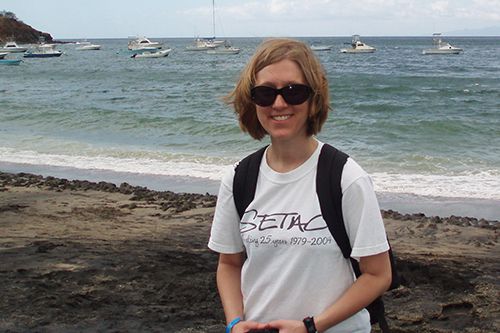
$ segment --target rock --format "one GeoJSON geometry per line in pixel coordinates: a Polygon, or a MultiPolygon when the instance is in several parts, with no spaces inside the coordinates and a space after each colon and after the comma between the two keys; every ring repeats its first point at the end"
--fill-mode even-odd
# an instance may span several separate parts
{"type": "Polygon", "coordinates": [[[42,32],[33,28],[19,20],[11,13],[13,15],[6,15],[6,13],[0,13],[0,40],[2,44],[11,39],[13,39],[18,43],[28,44],[29,43],[39,43],[40,37],[44,38],[46,42],[53,42],[52,36],[48,33],[42,32]]]}

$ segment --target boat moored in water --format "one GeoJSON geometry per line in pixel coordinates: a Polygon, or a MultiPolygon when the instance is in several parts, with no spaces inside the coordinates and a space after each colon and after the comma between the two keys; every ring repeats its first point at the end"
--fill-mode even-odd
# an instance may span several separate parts
{"type": "Polygon", "coordinates": [[[314,44],[310,46],[312,51],[329,51],[333,48],[331,47],[333,46],[325,45],[314,44]]]}
{"type": "Polygon", "coordinates": [[[221,45],[220,43],[216,43],[214,39],[210,38],[196,38],[193,43],[194,44],[186,46],[185,50],[188,51],[206,51],[214,49],[220,46],[221,45]]]}
{"type": "Polygon", "coordinates": [[[230,42],[226,40],[223,44],[224,46],[213,48],[206,51],[209,54],[239,54],[241,50],[240,48],[235,48],[237,47],[232,46],[230,42]]]}
{"type": "Polygon", "coordinates": [[[80,51],[93,50],[99,50],[101,49],[101,45],[91,43],[87,41],[83,41],[78,43],[79,46],[75,49],[80,51]]]}
{"type": "Polygon", "coordinates": [[[434,47],[432,48],[422,50],[422,54],[426,55],[445,54],[459,54],[464,51],[462,50],[464,49],[453,46],[447,42],[443,41],[441,37],[441,33],[434,33],[433,36],[433,41],[434,47]]]}
{"type": "Polygon", "coordinates": [[[360,36],[358,35],[354,35],[352,36],[351,47],[349,48],[344,48],[339,51],[342,53],[351,53],[355,54],[360,53],[372,53],[376,51],[376,48],[373,47],[365,44],[360,40],[360,36]]]}
{"type": "Polygon", "coordinates": [[[153,51],[147,51],[139,53],[136,53],[131,56],[131,58],[160,58],[168,56],[172,49],[168,48],[170,49],[153,51]]]}
{"type": "Polygon", "coordinates": [[[41,44],[36,46],[33,50],[27,51],[24,55],[25,58],[41,58],[58,57],[62,55],[62,53],[60,50],[56,50],[54,45],[52,44],[41,44]]]}
{"type": "Polygon", "coordinates": [[[215,8],[215,0],[212,0],[212,17],[213,37],[208,38],[204,38],[196,37],[192,45],[186,46],[185,51],[205,51],[210,54],[237,54],[241,51],[239,48],[233,47],[225,40],[220,40],[216,39],[215,8]]]}
{"type": "Polygon", "coordinates": [[[6,59],[0,58],[0,65],[18,65],[23,61],[20,59],[6,59]]]}
{"type": "Polygon", "coordinates": [[[28,48],[19,46],[18,45],[15,41],[8,41],[10,42],[6,42],[4,46],[0,48],[0,52],[19,53],[21,53],[27,51],[28,48]]]}
{"type": "Polygon", "coordinates": [[[128,42],[128,49],[132,51],[153,51],[159,49],[160,49],[164,46],[162,44],[158,42],[154,42],[145,37],[135,37],[134,39],[128,42]]]}
{"type": "Polygon", "coordinates": [[[239,54],[241,50],[242,49],[231,46],[228,46],[226,47],[220,47],[212,49],[207,50],[206,52],[209,54],[239,54]]]}

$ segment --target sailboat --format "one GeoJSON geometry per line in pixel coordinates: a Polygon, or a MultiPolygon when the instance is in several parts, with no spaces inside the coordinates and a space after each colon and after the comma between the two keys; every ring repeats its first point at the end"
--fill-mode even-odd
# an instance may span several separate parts
{"type": "Polygon", "coordinates": [[[202,38],[198,37],[195,39],[193,44],[186,47],[186,51],[206,51],[207,53],[220,54],[235,54],[239,53],[240,49],[234,47],[229,45],[227,41],[221,40],[216,40],[215,25],[216,27],[215,20],[215,0],[212,0],[212,19],[213,37],[207,38],[202,38]],[[218,48],[224,44],[224,48],[220,53],[218,48]]]}

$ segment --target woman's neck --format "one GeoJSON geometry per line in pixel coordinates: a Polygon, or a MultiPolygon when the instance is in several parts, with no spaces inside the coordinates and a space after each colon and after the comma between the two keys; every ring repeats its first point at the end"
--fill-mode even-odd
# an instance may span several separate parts
{"type": "Polygon", "coordinates": [[[271,140],[272,142],[267,152],[267,163],[275,171],[283,173],[288,172],[295,169],[304,163],[313,154],[317,147],[318,142],[314,137],[310,136],[300,140],[296,140],[293,142],[284,142],[275,140],[271,140]]]}

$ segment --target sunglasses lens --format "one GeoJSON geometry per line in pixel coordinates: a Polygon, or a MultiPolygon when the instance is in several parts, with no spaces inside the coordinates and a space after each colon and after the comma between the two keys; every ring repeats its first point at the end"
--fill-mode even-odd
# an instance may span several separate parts
{"type": "Polygon", "coordinates": [[[298,105],[303,103],[309,98],[310,94],[310,89],[308,86],[302,85],[296,84],[298,85],[290,85],[282,89],[282,95],[287,103],[291,105],[298,105]]]}
{"type": "Polygon", "coordinates": [[[260,86],[254,87],[251,91],[251,96],[254,103],[260,106],[264,107],[271,106],[274,102],[278,94],[281,94],[286,103],[293,105],[298,105],[304,103],[309,97],[311,92],[311,88],[305,85],[299,84],[293,84],[287,86],[280,89],[276,89],[271,87],[264,86],[260,86]]]}
{"type": "Polygon", "coordinates": [[[252,99],[254,102],[256,104],[264,107],[269,106],[273,104],[275,99],[276,99],[277,93],[276,89],[270,87],[262,86],[257,86],[252,89],[251,93],[252,99]]]}

